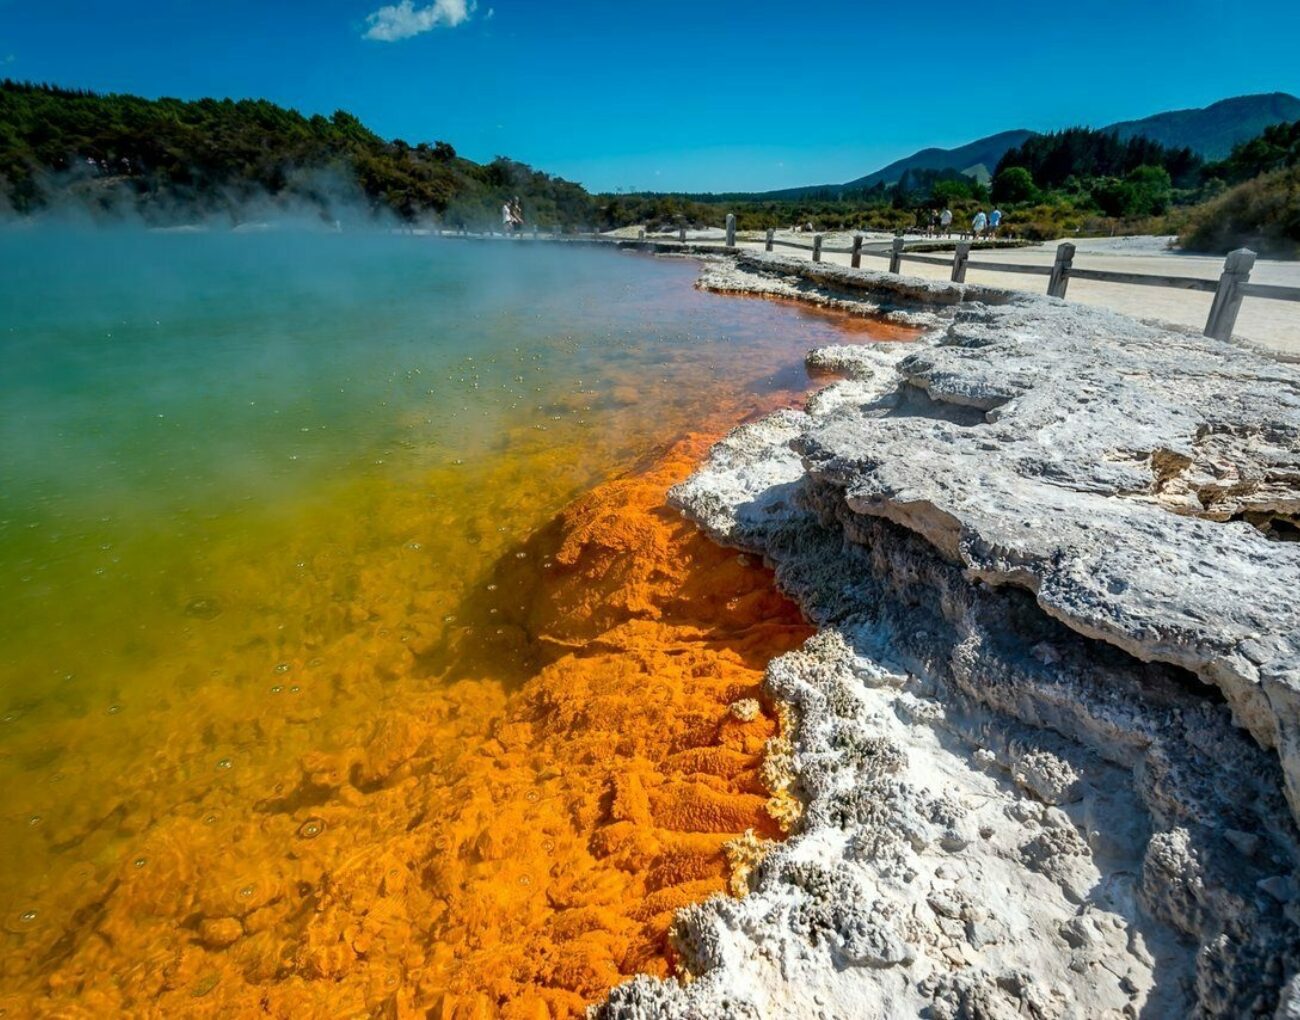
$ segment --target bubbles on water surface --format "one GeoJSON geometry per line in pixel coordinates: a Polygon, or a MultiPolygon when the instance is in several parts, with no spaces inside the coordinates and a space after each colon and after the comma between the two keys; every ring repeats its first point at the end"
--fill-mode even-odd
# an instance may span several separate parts
{"type": "Polygon", "coordinates": [[[315,839],[325,831],[326,823],[324,819],[313,816],[304,821],[297,829],[297,836],[302,839],[307,840],[315,839]]]}
{"type": "Polygon", "coordinates": [[[4,925],[5,930],[14,935],[24,935],[31,931],[40,919],[40,913],[35,907],[29,907],[9,915],[6,919],[4,925]]]}
{"type": "Polygon", "coordinates": [[[204,620],[214,619],[222,613],[221,603],[213,596],[207,595],[198,595],[189,599],[185,605],[184,610],[185,615],[189,617],[204,620]]]}

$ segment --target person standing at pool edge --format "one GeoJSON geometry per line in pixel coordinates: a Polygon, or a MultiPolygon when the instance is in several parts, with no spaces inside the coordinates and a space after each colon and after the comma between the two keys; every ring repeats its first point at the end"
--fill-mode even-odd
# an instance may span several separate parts
{"type": "Polygon", "coordinates": [[[512,206],[509,200],[503,203],[501,210],[502,222],[502,233],[508,235],[512,232],[514,222],[512,206]]]}

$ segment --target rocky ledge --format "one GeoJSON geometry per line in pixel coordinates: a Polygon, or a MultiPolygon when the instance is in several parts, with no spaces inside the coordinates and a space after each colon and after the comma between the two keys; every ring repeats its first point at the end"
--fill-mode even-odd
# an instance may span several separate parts
{"type": "Polygon", "coordinates": [[[716,898],[680,914],[674,936],[692,981],[632,980],[596,1011],[601,1017],[784,1016],[1072,1017],[1300,1016],[1300,811],[1300,372],[1234,346],[1052,299],[818,266],[770,255],[707,266],[702,285],[856,307],[931,326],[918,343],[813,351],[811,362],[842,375],[799,412],[782,412],[731,433],[673,499],[721,542],[764,555],[820,631],[806,646],[770,664],[765,693],[791,709],[788,740],[768,771],[805,805],[792,835],[753,870],[743,899],[716,898]]]}

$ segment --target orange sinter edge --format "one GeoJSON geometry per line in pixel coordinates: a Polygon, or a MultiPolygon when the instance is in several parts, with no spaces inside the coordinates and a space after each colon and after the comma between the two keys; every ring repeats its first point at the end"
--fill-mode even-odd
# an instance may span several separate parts
{"type": "Polygon", "coordinates": [[[813,633],[794,605],[776,591],[770,571],[747,557],[715,545],[664,502],[668,487],[686,477],[712,438],[695,435],[676,444],[646,471],[598,486],[498,563],[494,580],[461,609],[465,620],[494,620],[496,641],[511,640],[530,657],[522,683],[502,685],[480,627],[466,627],[431,667],[429,690],[395,710],[377,704],[368,737],[341,753],[313,752],[244,818],[222,820],[228,838],[214,839],[199,812],[160,820],[105,893],[79,920],[87,936],[54,946],[39,963],[41,990],[3,1000],[11,1017],[30,1007],[33,1015],[517,1018],[573,1017],[630,974],[675,972],[669,930],[675,910],[730,888],[743,892],[744,873],[791,808],[761,778],[765,752],[780,730],[773,708],[758,698],[764,666],[813,633]],[[508,590],[513,606],[492,602],[508,590]]]}

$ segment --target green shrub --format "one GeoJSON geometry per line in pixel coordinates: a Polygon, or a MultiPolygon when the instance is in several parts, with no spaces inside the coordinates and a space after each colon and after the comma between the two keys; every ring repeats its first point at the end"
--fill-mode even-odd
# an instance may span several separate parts
{"type": "Polygon", "coordinates": [[[1029,171],[1020,166],[1010,166],[999,171],[992,184],[992,200],[1001,204],[1019,203],[1036,200],[1038,194],[1038,190],[1029,171]]]}
{"type": "Polygon", "coordinates": [[[1241,247],[1248,247],[1262,254],[1291,258],[1300,256],[1300,166],[1291,166],[1239,184],[1192,212],[1189,223],[1180,236],[1180,242],[1185,249],[1220,254],[1241,247]]]}
{"type": "Polygon", "coordinates": [[[1100,178],[1093,182],[1090,195],[1097,207],[1108,216],[1124,218],[1135,217],[1147,217],[1164,213],[1168,208],[1173,196],[1172,182],[1169,174],[1163,167],[1144,165],[1131,170],[1122,180],[1112,177],[1100,178]]]}

